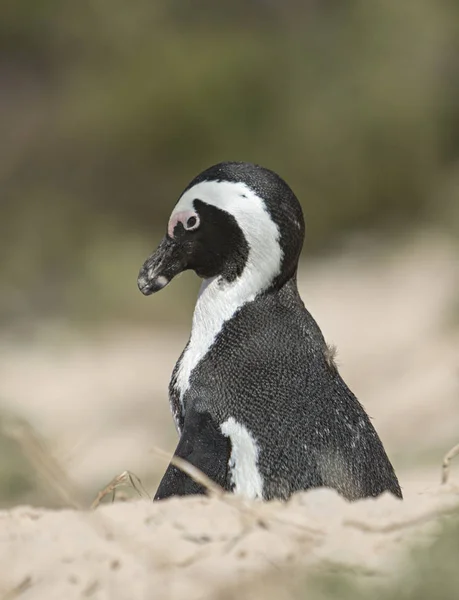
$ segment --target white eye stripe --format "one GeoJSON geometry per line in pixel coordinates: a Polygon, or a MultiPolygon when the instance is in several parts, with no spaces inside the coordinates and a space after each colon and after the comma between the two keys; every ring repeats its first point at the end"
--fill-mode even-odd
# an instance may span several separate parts
{"type": "Polygon", "coordinates": [[[169,237],[173,238],[174,230],[177,224],[180,223],[182,224],[185,230],[190,231],[196,230],[200,224],[200,220],[199,216],[195,211],[191,210],[184,210],[176,213],[172,215],[169,221],[168,228],[168,233],[169,237]]]}

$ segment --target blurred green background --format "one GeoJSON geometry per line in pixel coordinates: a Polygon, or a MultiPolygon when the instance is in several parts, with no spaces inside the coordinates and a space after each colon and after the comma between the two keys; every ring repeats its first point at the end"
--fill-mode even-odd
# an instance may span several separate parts
{"type": "Polygon", "coordinates": [[[223,159],[258,162],[279,172],[297,192],[306,213],[309,252],[330,251],[352,232],[403,234],[419,222],[448,223],[457,221],[459,184],[459,3],[454,0],[347,0],[209,2],[95,0],[84,2],[64,2],[57,0],[3,0],[0,17],[0,100],[1,112],[0,179],[0,273],[2,281],[0,323],[24,327],[29,316],[88,320],[157,318],[135,289],[137,269],[164,231],[167,218],[182,189],[199,171],[223,159]]]}

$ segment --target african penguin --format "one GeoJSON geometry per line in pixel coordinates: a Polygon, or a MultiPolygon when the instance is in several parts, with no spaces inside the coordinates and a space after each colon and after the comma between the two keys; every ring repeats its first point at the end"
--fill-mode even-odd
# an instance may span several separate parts
{"type": "MultiPolygon", "coordinates": [[[[226,490],[254,499],[287,499],[296,491],[316,487],[332,487],[349,500],[378,495],[387,490],[401,499],[402,495],[396,475],[379,438],[363,407],[342,379],[319,327],[302,302],[297,287],[297,269],[305,232],[302,209],[292,190],[275,172],[257,165],[239,162],[222,162],[202,172],[185,189],[172,212],[165,237],[140,270],[137,286],[146,296],[163,288],[180,272],[191,268],[203,280],[195,307],[190,338],[173,371],[169,389],[171,409],[180,438],[175,454],[189,461],[226,490]]],[[[205,492],[204,488],[174,466],[169,465],[154,499],[205,492]]]]}

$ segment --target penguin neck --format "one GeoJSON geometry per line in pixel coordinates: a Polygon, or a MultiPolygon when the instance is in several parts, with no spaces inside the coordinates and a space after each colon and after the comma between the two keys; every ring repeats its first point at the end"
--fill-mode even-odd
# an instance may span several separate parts
{"type": "Polygon", "coordinates": [[[288,277],[283,279],[279,273],[268,281],[265,279],[265,285],[260,287],[256,281],[244,274],[233,282],[228,282],[220,276],[204,279],[200,287],[193,316],[191,336],[196,335],[200,337],[204,334],[216,336],[222,328],[225,322],[231,319],[238,311],[244,305],[255,300],[261,293],[273,288],[279,295],[281,301],[291,301],[300,299],[297,283],[297,269],[288,277]]]}
{"type": "Polygon", "coordinates": [[[206,355],[214,343],[224,326],[239,310],[243,306],[255,300],[258,294],[267,289],[272,284],[273,278],[265,279],[265,285],[260,286],[260,280],[256,277],[251,277],[251,271],[242,274],[239,278],[232,282],[225,281],[220,275],[203,281],[198,296],[193,316],[192,328],[189,341],[179,362],[176,375],[176,385],[182,406],[184,402],[184,396],[189,387],[191,374],[195,368],[206,355]]]}
{"type": "Polygon", "coordinates": [[[226,322],[234,316],[242,306],[254,300],[259,293],[263,291],[246,277],[241,277],[232,282],[228,282],[219,276],[203,280],[198,295],[193,316],[191,338],[197,336],[203,342],[206,337],[208,344],[202,344],[210,346],[226,322]]]}
{"type": "Polygon", "coordinates": [[[269,283],[263,287],[255,286],[253,280],[247,280],[242,277],[231,283],[224,280],[219,276],[202,281],[193,316],[192,328],[189,341],[178,363],[174,386],[178,393],[182,410],[184,406],[184,397],[189,387],[192,372],[209,351],[226,323],[232,319],[241,308],[251,302],[257,302],[257,297],[271,289],[276,293],[280,301],[286,305],[296,304],[301,301],[297,292],[296,273],[281,286],[273,285],[278,275],[270,279],[269,283]]]}
{"type": "Polygon", "coordinates": [[[278,287],[278,295],[279,299],[282,304],[290,304],[294,303],[303,305],[298,288],[297,277],[297,269],[283,284],[278,287]]]}

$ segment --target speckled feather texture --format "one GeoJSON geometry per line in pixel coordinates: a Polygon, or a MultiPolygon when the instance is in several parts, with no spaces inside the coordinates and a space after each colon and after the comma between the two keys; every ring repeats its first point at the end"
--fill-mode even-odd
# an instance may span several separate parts
{"type": "MultiPolygon", "coordinates": [[[[297,288],[296,274],[305,232],[302,210],[293,192],[278,175],[261,167],[245,163],[221,163],[202,173],[185,190],[172,213],[167,236],[156,252],[146,262],[139,276],[139,286],[145,294],[156,290],[158,278],[190,268],[204,279],[195,309],[190,339],[173,372],[170,387],[170,401],[180,438],[176,453],[196,466],[227,489],[251,498],[287,500],[295,491],[318,487],[332,487],[349,500],[390,492],[400,498],[402,494],[396,476],[382,444],[366,412],[341,377],[319,327],[304,305],[297,288]],[[172,260],[161,248],[169,248],[175,271],[167,264],[172,260]],[[162,266],[150,273],[152,264],[162,266]],[[192,227],[188,229],[186,219],[191,218],[192,227]]],[[[170,465],[155,498],[202,492],[187,476],[170,465]]]]}
{"type": "Polygon", "coordinates": [[[200,411],[207,411],[217,423],[223,423],[232,417],[252,432],[259,445],[258,468],[263,477],[263,499],[288,498],[294,491],[321,486],[335,488],[348,499],[377,495],[386,490],[401,495],[395,474],[373,425],[359,402],[343,381],[336,367],[328,363],[326,343],[315,321],[303,306],[296,290],[295,281],[291,280],[275,293],[267,292],[255,302],[246,304],[223,328],[212,349],[195,369],[191,377],[189,403],[198,403],[200,411]]]}

